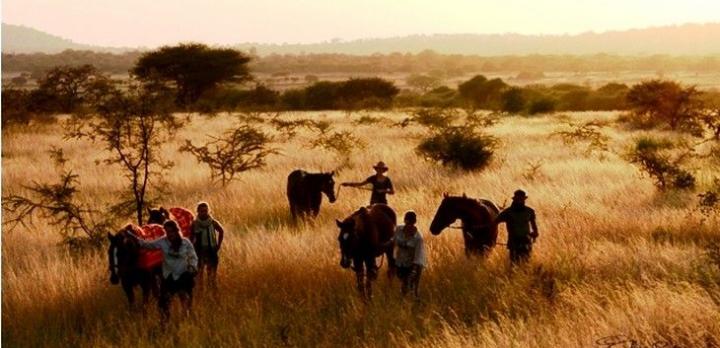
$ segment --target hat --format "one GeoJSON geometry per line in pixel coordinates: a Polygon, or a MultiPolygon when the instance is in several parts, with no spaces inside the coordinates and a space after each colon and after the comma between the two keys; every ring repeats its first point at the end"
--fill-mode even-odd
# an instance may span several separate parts
{"type": "Polygon", "coordinates": [[[519,189],[515,191],[513,197],[514,201],[516,199],[526,199],[527,197],[526,192],[520,189],[519,189]]]}
{"type": "Polygon", "coordinates": [[[375,166],[373,166],[374,169],[379,170],[387,171],[389,169],[383,161],[379,161],[375,166]]]}

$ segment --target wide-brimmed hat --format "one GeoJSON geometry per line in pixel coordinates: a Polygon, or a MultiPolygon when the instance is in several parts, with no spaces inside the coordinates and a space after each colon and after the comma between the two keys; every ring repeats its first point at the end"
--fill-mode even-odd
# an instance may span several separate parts
{"type": "Polygon", "coordinates": [[[387,171],[389,169],[383,161],[379,161],[376,165],[373,166],[374,169],[379,170],[387,171]]]}
{"type": "Polygon", "coordinates": [[[514,192],[513,197],[514,201],[516,199],[525,199],[528,197],[525,191],[519,189],[514,192]]]}

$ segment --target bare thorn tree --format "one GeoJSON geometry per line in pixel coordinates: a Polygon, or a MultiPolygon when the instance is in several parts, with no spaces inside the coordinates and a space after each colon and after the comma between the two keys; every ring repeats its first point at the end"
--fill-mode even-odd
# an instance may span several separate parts
{"type": "Polygon", "coordinates": [[[28,186],[22,186],[30,193],[26,195],[15,194],[2,197],[2,209],[11,216],[3,220],[11,231],[19,225],[27,227],[27,223],[33,224],[33,216],[38,216],[49,221],[50,225],[58,227],[65,243],[71,246],[80,247],[86,242],[93,246],[99,246],[110,224],[108,220],[97,222],[92,218],[92,214],[97,213],[77,201],[79,176],[65,167],[67,161],[61,149],[53,148],[50,152],[57,167],[58,179],[57,183],[42,183],[34,182],[28,186]]]}
{"type": "Polygon", "coordinates": [[[135,213],[138,224],[143,224],[143,215],[149,199],[148,191],[151,185],[159,188],[164,172],[174,164],[161,158],[160,149],[175,133],[180,127],[172,113],[174,97],[170,91],[159,84],[131,84],[126,92],[116,88],[99,99],[94,108],[97,117],[87,118],[74,118],[68,123],[66,138],[86,138],[103,145],[108,155],[104,160],[104,164],[121,167],[128,182],[128,198],[116,206],[132,209],[123,213],[135,213]]]}
{"type": "Polygon", "coordinates": [[[212,180],[219,180],[224,187],[240,173],[265,166],[265,160],[267,156],[278,153],[277,149],[271,147],[272,137],[248,124],[244,124],[235,129],[228,131],[221,137],[211,137],[211,141],[201,146],[194,145],[188,140],[179,150],[193,154],[200,163],[205,163],[211,169],[212,180]]]}

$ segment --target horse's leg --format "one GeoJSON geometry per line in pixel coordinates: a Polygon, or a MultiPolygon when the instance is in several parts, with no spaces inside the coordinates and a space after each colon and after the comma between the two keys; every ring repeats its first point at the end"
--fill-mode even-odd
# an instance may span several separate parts
{"type": "Polygon", "coordinates": [[[295,221],[297,220],[298,210],[296,205],[291,202],[290,203],[290,209],[292,220],[295,221]]]}
{"type": "Polygon", "coordinates": [[[392,280],[392,278],[396,275],[397,269],[396,263],[394,257],[392,248],[388,248],[390,249],[385,252],[385,255],[388,261],[388,268],[387,275],[388,279],[392,280]]]}
{"type": "Polygon", "coordinates": [[[365,289],[367,301],[372,299],[372,282],[377,279],[378,272],[378,268],[376,264],[375,258],[374,254],[370,256],[368,256],[365,262],[366,264],[367,272],[365,282],[365,289]]]}
{"type": "Polygon", "coordinates": [[[363,282],[365,277],[364,272],[364,265],[362,261],[357,258],[353,260],[353,268],[355,272],[356,278],[356,287],[359,294],[361,298],[365,299],[366,294],[365,293],[365,288],[363,282]]]}
{"type": "Polygon", "coordinates": [[[132,309],[135,301],[135,296],[133,288],[133,283],[130,278],[126,276],[126,277],[121,278],[121,284],[124,292],[128,301],[129,310],[130,309],[132,309]]]}

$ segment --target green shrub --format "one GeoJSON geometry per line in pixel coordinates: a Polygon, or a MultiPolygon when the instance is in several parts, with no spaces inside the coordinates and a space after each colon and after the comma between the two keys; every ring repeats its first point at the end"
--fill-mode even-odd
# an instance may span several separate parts
{"type": "Polygon", "coordinates": [[[484,168],[490,163],[497,145],[497,139],[492,136],[484,134],[471,127],[446,127],[433,132],[417,146],[416,151],[419,155],[429,160],[440,162],[442,165],[460,168],[466,170],[479,170],[484,168]]]}

